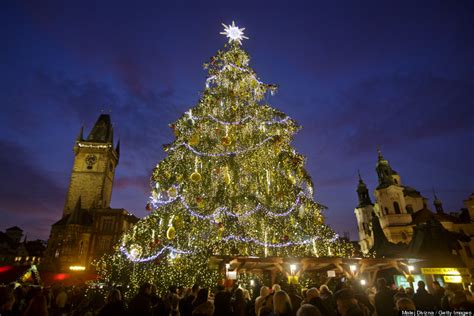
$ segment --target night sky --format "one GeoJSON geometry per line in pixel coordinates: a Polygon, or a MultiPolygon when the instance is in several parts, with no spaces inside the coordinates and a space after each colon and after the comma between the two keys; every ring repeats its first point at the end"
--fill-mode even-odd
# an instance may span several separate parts
{"type": "Polygon", "coordinates": [[[301,3],[294,1],[250,1],[190,2],[174,1],[56,1],[7,1],[0,2],[0,107],[0,230],[16,224],[28,232],[28,238],[48,238],[50,226],[61,217],[73,159],[73,145],[82,124],[87,134],[102,111],[111,114],[115,130],[115,140],[121,139],[121,157],[117,172],[111,207],[123,207],[140,217],[146,215],[145,206],[149,192],[148,182],[153,166],[165,157],[161,144],[172,142],[173,136],[168,125],[198,101],[207,75],[201,66],[225,44],[221,23],[236,22],[250,38],[242,44],[252,57],[251,64],[263,82],[279,84],[279,91],[268,103],[295,119],[303,128],[294,140],[295,147],[307,157],[307,167],[315,183],[315,200],[329,207],[324,216],[337,233],[348,231],[352,239],[357,238],[354,208],[357,203],[356,187],[358,168],[372,193],[376,185],[376,146],[380,145],[385,157],[402,177],[402,182],[419,190],[432,204],[432,186],[448,211],[458,211],[474,188],[474,1],[328,1],[301,3]]]}

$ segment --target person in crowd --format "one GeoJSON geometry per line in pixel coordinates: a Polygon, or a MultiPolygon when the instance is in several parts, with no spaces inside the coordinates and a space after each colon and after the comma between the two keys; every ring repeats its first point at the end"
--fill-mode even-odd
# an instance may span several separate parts
{"type": "Polygon", "coordinates": [[[474,304],[468,300],[466,293],[462,290],[456,290],[451,300],[451,305],[453,309],[453,310],[460,311],[474,311],[474,304]]]}
{"type": "Polygon", "coordinates": [[[302,297],[299,296],[296,290],[294,285],[290,285],[288,288],[288,295],[290,298],[291,303],[294,308],[293,308],[292,312],[292,316],[296,316],[296,313],[299,306],[301,306],[302,301],[303,301],[302,297]]]}
{"type": "Polygon", "coordinates": [[[66,291],[64,287],[60,287],[57,294],[55,298],[55,305],[57,309],[58,315],[63,315],[61,314],[67,313],[67,308],[68,296],[66,291]]]}
{"type": "Polygon", "coordinates": [[[321,314],[318,308],[310,304],[303,304],[298,310],[296,314],[296,316],[321,316],[321,314]]]}
{"type": "Polygon", "coordinates": [[[198,284],[194,284],[190,291],[186,291],[186,292],[184,296],[179,303],[180,313],[181,316],[191,316],[192,312],[192,304],[197,295],[197,294],[199,290],[199,286],[198,284]]]}
{"type": "Polygon", "coordinates": [[[378,278],[376,284],[377,292],[375,296],[375,308],[377,315],[394,315],[395,304],[393,298],[395,292],[388,287],[385,278],[378,278]]]}
{"type": "Polygon", "coordinates": [[[273,298],[274,294],[272,293],[270,293],[270,294],[266,296],[264,302],[259,310],[257,314],[257,316],[264,316],[273,315],[273,298]]]}
{"type": "Polygon", "coordinates": [[[413,300],[414,293],[414,289],[411,287],[409,287],[405,289],[405,291],[406,297],[412,300],[413,300]]]}
{"type": "Polygon", "coordinates": [[[192,304],[193,310],[193,315],[194,313],[194,309],[198,307],[200,305],[206,302],[208,302],[209,294],[209,289],[207,288],[202,288],[198,291],[197,295],[192,304]]]}
{"type": "Polygon", "coordinates": [[[433,295],[436,308],[441,309],[441,301],[445,293],[445,289],[442,287],[438,281],[434,281],[432,285],[433,287],[433,291],[432,295],[433,295]]]}
{"type": "Polygon", "coordinates": [[[233,310],[233,316],[245,316],[246,314],[247,309],[247,305],[246,301],[244,297],[244,292],[241,288],[237,288],[235,292],[234,291],[234,296],[231,302],[232,312],[233,310]]]}
{"type": "Polygon", "coordinates": [[[375,309],[373,305],[371,303],[369,297],[364,290],[363,286],[358,282],[354,282],[351,287],[354,291],[354,295],[359,305],[359,306],[363,311],[367,310],[369,315],[371,315],[375,313],[375,309]]]}
{"type": "Polygon", "coordinates": [[[335,313],[336,309],[336,305],[334,299],[333,294],[330,290],[326,284],[324,284],[320,286],[319,291],[319,296],[321,299],[324,307],[331,315],[335,313]]]}
{"type": "MultiPolygon", "coordinates": [[[[335,293],[334,295],[336,302],[338,312],[342,316],[365,316],[363,311],[359,306],[354,294],[353,290],[349,288],[343,288],[335,293]]],[[[380,315],[390,315],[388,314],[377,314],[380,315]]]]}
{"type": "Polygon", "coordinates": [[[225,290],[224,286],[219,286],[216,293],[214,297],[214,316],[230,316],[232,313],[231,304],[231,300],[232,296],[230,292],[225,290]]]}
{"type": "Polygon", "coordinates": [[[330,316],[335,314],[336,313],[331,311],[333,310],[328,310],[325,306],[323,301],[320,296],[320,293],[318,289],[314,287],[312,287],[306,291],[306,296],[303,302],[303,304],[310,304],[318,308],[322,315],[330,315],[330,316]]]}
{"type": "Polygon", "coordinates": [[[417,285],[418,287],[416,292],[414,295],[413,300],[417,309],[422,310],[434,310],[436,305],[434,297],[426,291],[424,281],[418,281],[417,285]]]}
{"type": "Polygon", "coordinates": [[[46,298],[42,295],[40,291],[29,301],[29,303],[23,314],[23,316],[48,316],[47,302],[46,298]]]}
{"type": "Polygon", "coordinates": [[[209,289],[207,288],[203,288],[198,291],[196,298],[193,303],[193,310],[192,315],[195,316],[213,316],[214,312],[214,305],[213,303],[209,301],[209,289]]]}
{"type": "Polygon", "coordinates": [[[274,284],[272,287],[272,293],[274,294],[279,291],[281,290],[281,286],[278,284],[274,284]]]}
{"type": "Polygon", "coordinates": [[[130,315],[141,315],[145,316],[152,315],[152,304],[151,295],[152,287],[150,283],[144,283],[140,288],[138,293],[130,302],[128,311],[130,315]]]}
{"type": "Polygon", "coordinates": [[[441,309],[446,310],[452,310],[451,301],[454,296],[454,294],[458,289],[456,285],[457,284],[447,284],[445,290],[444,295],[441,300],[441,309]]]}
{"type": "Polygon", "coordinates": [[[261,307],[262,307],[266,296],[268,296],[270,293],[270,289],[266,286],[262,286],[260,289],[260,295],[256,298],[255,303],[255,315],[258,315],[258,312],[261,307]]]}
{"type": "Polygon", "coordinates": [[[122,316],[126,315],[126,308],[124,302],[122,301],[121,292],[117,289],[112,289],[109,293],[106,300],[106,304],[99,310],[98,316],[122,316]]]}
{"type": "Polygon", "coordinates": [[[396,302],[396,309],[398,312],[403,311],[413,311],[416,309],[413,301],[407,297],[400,297],[396,302]]]}
{"type": "Polygon", "coordinates": [[[273,307],[274,315],[277,316],[291,316],[292,314],[292,307],[290,298],[286,292],[281,290],[277,292],[276,292],[273,297],[273,307]]]}
{"type": "Polygon", "coordinates": [[[180,298],[179,294],[174,294],[171,296],[170,305],[171,309],[170,310],[169,316],[180,316],[179,306],[180,298]]]}
{"type": "Polygon", "coordinates": [[[11,316],[9,315],[14,315],[13,312],[13,308],[15,301],[15,297],[10,288],[1,286],[3,287],[0,287],[0,315],[11,316]]]}

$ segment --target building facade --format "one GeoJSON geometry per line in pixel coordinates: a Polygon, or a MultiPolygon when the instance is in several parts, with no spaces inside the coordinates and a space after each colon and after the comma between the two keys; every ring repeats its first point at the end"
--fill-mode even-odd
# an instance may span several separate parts
{"type": "Polygon", "coordinates": [[[109,115],[101,114],[87,138],[84,138],[82,128],[75,143],[74,150],[75,156],[65,203],[62,218],[52,225],[44,262],[46,268],[55,271],[65,271],[73,267],[82,267],[88,270],[93,270],[92,262],[106,253],[111,252],[123,233],[130,228],[139,220],[123,208],[114,208],[110,207],[115,170],[118,164],[120,155],[120,142],[114,148],[113,137],[113,127],[109,115]]]}
{"type": "MultiPolygon", "coordinates": [[[[444,228],[451,232],[464,234],[469,237],[474,237],[474,197],[474,192],[464,203],[466,208],[457,213],[447,214],[444,210],[441,202],[433,191],[433,204],[435,212],[431,211],[427,204],[427,198],[423,197],[420,192],[411,187],[404,185],[399,174],[393,169],[388,161],[383,156],[380,150],[378,150],[378,159],[375,170],[378,178],[378,187],[374,190],[375,204],[371,202],[366,185],[360,176],[357,191],[359,203],[354,211],[357,218],[360,248],[363,253],[368,253],[374,245],[374,236],[372,226],[372,218],[377,218],[383,231],[389,242],[396,244],[408,244],[412,241],[414,227],[433,219],[440,222],[444,228]]],[[[460,242],[458,253],[467,267],[474,268],[474,238],[470,242],[460,242]]]]}
{"type": "Polygon", "coordinates": [[[23,230],[16,226],[7,228],[5,232],[0,232],[0,266],[8,265],[19,266],[26,266],[41,263],[46,246],[46,242],[41,240],[28,241],[25,235],[23,239],[23,230]]]}

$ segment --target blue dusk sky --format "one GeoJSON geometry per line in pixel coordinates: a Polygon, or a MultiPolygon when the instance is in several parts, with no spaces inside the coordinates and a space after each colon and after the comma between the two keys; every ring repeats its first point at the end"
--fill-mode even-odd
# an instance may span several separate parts
{"type": "Polygon", "coordinates": [[[468,1],[199,1],[20,1],[7,0],[0,3],[1,38],[0,61],[0,230],[15,225],[24,229],[30,238],[48,238],[50,225],[61,218],[73,160],[73,145],[82,124],[87,134],[101,112],[111,113],[116,139],[121,139],[121,159],[118,167],[111,206],[126,209],[140,217],[145,216],[151,170],[165,155],[161,144],[172,142],[173,136],[168,125],[197,102],[207,76],[201,65],[225,45],[221,23],[237,22],[250,38],[242,44],[252,58],[251,64],[263,82],[279,84],[279,92],[267,102],[295,119],[303,128],[294,138],[294,146],[307,157],[306,166],[315,183],[315,199],[328,207],[325,218],[337,233],[349,232],[352,239],[358,238],[354,213],[358,168],[372,193],[377,183],[375,169],[377,144],[405,184],[418,189],[432,204],[432,187],[448,211],[458,211],[474,189],[474,1],[468,1]]]}

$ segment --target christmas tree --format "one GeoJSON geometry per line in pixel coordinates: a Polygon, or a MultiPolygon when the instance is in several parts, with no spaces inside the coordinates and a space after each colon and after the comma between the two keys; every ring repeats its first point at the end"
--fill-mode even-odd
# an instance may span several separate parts
{"type": "Polygon", "coordinates": [[[266,104],[264,100],[276,91],[276,86],[262,83],[249,65],[249,56],[242,48],[243,30],[233,24],[225,27],[223,34],[229,38],[229,44],[205,65],[209,73],[204,91],[197,105],[188,111],[171,126],[175,136],[174,143],[163,146],[168,156],[157,165],[151,178],[152,192],[147,208],[152,213],[140,221],[122,239],[116,254],[102,259],[98,266],[100,274],[108,280],[122,281],[135,286],[145,281],[157,283],[163,289],[171,284],[190,285],[196,282],[203,284],[215,282],[218,272],[209,268],[209,258],[216,255],[269,257],[274,256],[292,257],[347,256],[351,250],[350,245],[340,242],[337,236],[324,222],[321,205],[313,201],[313,182],[304,168],[305,158],[291,146],[291,140],[300,127],[291,118],[266,104]]]}

